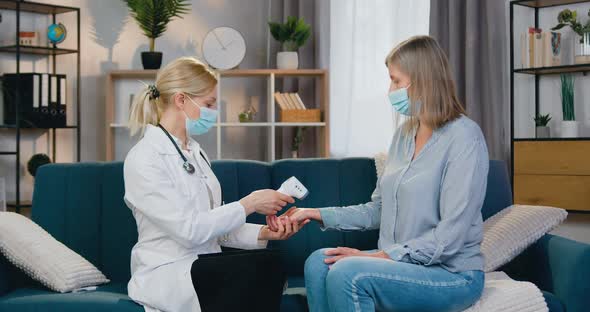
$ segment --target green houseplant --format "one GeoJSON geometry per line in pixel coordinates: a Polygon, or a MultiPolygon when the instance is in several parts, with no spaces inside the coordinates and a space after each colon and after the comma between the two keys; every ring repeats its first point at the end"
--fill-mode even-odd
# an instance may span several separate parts
{"type": "MultiPolygon", "coordinates": [[[[578,36],[578,42],[575,48],[575,64],[584,63],[590,63],[590,19],[583,25],[578,19],[578,15],[576,10],[563,9],[557,16],[558,24],[551,30],[557,30],[561,29],[566,26],[569,26],[578,36]]],[[[587,14],[590,18],[590,9],[587,14]]]]}
{"type": "Polygon", "coordinates": [[[574,77],[570,74],[561,74],[561,95],[563,118],[561,129],[562,137],[577,137],[578,129],[578,125],[575,119],[574,100],[574,85],[575,81],[574,77]]]}
{"type": "Polygon", "coordinates": [[[162,36],[167,29],[168,24],[174,17],[181,18],[181,14],[187,14],[190,10],[190,2],[187,0],[123,0],[127,5],[131,15],[136,21],[146,37],[149,39],[149,52],[142,52],[141,55],[144,69],[160,69],[162,58],[162,52],[155,52],[155,39],[162,36]]]}
{"type": "Polygon", "coordinates": [[[548,127],[548,123],[552,118],[549,113],[545,115],[538,115],[534,118],[536,127],[536,137],[539,138],[549,138],[550,136],[550,128],[548,127]]]}
{"type": "Polygon", "coordinates": [[[298,69],[298,57],[297,50],[305,44],[311,35],[311,26],[305,23],[304,18],[298,18],[293,16],[289,16],[286,23],[268,22],[270,32],[274,39],[280,42],[283,50],[277,54],[277,67],[280,69],[298,69]]]}
{"type": "Polygon", "coordinates": [[[299,156],[299,149],[304,140],[304,136],[306,128],[307,127],[296,127],[295,132],[295,134],[292,141],[292,149],[291,147],[292,154],[292,158],[298,158],[299,156]]]}

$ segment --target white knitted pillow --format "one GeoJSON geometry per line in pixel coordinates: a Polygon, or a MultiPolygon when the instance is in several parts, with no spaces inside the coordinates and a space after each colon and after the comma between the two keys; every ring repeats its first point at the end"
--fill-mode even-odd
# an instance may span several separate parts
{"type": "Polygon", "coordinates": [[[385,168],[387,157],[388,156],[387,153],[379,153],[374,156],[376,169],[378,178],[382,175],[385,168]]]}
{"type": "Polygon", "coordinates": [[[496,270],[513,259],[527,248],[566,219],[567,215],[566,210],[558,208],[541,206],[517,205],[513,205],[504,209],[488,219],[484,222],[483,239],[481,246],[481,251],[485,259],[484,272],[491,272],[496,270]]]}
{"type": "Polygon", "coordinates": [[[29,219],[19,214],[8,212],[0,212],[0,251],[9,261],[22,270],[28,275],[53,290],[61,293],[68,292],[86,287],[110,282],[96,267],[79,255],[55,239],[46,231],[29,219]]]}

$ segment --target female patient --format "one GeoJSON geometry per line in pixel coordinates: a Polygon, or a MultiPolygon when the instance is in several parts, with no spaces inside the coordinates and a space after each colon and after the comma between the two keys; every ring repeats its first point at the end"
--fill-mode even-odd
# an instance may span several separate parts
{"type": "Polygon", "coordinates": [[[305,266],[305,278],[310,311],[462,311],[477,301],[481,295],[484,283],[483,262],[480,246],[482,239],[482,222],[481,209],[485,195],[488,169],[488,153],[484,138],[478,125],[468,118],[457,98],[447,58],[435,40],[429,36],[412,37],[394,48],[385,60],[391,79],[389,98],[394,109],[409,118],[395,134],[389,152],[386,166],[369,203],[354,206],[317,209],[292,209],[288,213],[294,221],[310,219],[322,222],[322,229],[349,230],[380,230],[377,251],[361,251],[344,247],[318,250],[309,257],[305,266]]]}

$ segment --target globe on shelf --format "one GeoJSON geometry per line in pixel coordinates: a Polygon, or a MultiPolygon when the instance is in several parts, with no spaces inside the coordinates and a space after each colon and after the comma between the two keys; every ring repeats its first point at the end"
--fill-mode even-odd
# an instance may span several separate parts
{"type": "Polygon", "coordinates": [[[65,27],[62,23],[57,23],[59,24],[53,24],[48,27],[48,31],[47,34],[48,38],[53,44],[57,44],[62,42],[66,39],[67,31],[65,27]]]}

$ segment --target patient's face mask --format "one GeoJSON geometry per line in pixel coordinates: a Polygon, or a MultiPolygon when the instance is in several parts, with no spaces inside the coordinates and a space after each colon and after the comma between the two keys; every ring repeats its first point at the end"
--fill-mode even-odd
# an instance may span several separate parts
{"type": "MultiPolygon", "coordinates": [[[[411,108],[414,104],[419,106],[420,102],[414,103],[410,101],[408,93],[408,89],[411,85],[411,84],[404,88],[400,88],[391,92],[390,92],[388,96],[391,104],[396,111],[401,114],[407,116],[411,116],[412,112],[411,108]]],[[[419,107],[416,107],[416,111],[417,111],[419,107]]]]}

